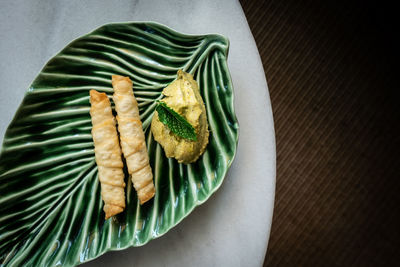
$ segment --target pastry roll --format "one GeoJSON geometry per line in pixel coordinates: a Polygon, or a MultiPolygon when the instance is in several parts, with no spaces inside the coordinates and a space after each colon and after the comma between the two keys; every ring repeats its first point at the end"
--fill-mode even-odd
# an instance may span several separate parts
{"type": "Polygon", "coordinates": [[[142,204],[151,199],[155,194],[155,190],[153,180],[152,170],[149,164],[149,159],[146,146],[144,133],[140,119],[138,105],[133,93],[132,86],[132,81],[127,77],[112,75],[112,84],[114,91],[113,98],[117,113],[118,128],[120,135],[120,140],[123,154],[126,160],[128,171],[131,176],[133,185],[137,193],[140,204],[142,204]]]}
{"type": "Polygon", "coordinates": [[[111,104],[106,94],[91,90],[90,93],[90,99],[91,107],[90,112],[92,123],[92,135],[95,148],[95,157],[98,168],[98,175],[101,186],[101,194],[104,204],[105,220],[123,211],[125,207],[125,194],[124,189],[125,185],[124,181],[123,164],[121,157],[121,152],[114,117],[112,114],[111,104]]]}

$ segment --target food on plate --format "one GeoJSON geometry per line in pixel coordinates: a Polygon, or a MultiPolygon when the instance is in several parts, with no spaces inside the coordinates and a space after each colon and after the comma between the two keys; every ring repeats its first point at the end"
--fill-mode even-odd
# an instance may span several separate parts
{"type": "MultiPolygon", "coordinates": [[[[203,154],[208,143],[209,133],[206,112],[202,97],[201,97],[198,85],[191,74],[178,69],[177,79],[165,88],[162,93],[165,97],[161,100],[152,119],[151,128],[154,138],[163,148],[167,157],[173,157],[180,163],[191,163],[196,161],[203,154]],[[191,138],[190,134],[186,136],[178,134],[180,128],[184,127],[185,122],[180,124],[179,116],[173,123],[168,123],[169,120],[164,118],[166,114],[159,114],[162,112],[173,116],[172,112],[168,112],[168,107],[183,118],[194,128],[195,138],[191,138]],[[171,130],[178,123],[178,131],[171,130]]],[[[189,127],[187,132],[190,132],[189,127]]]]}
{"type": "Polygon", "coordinates": [[[120,135],[120,140],[123,154],[126,160],[128,171],[131,176],[133,185],[137,193],[140,204],[142,204],[151,199],[155,194],[155,188],[153,182],[153,177],[152,170],[149,163],[149,159],[141,120],[140,121],[138,105],[132,89],[132,81],[127,77],[112,75],[112,84],[114,91],[113,98],[117,115],[118,128],[120,135]]]}
{"type": "Polygon", "coordinates": [[[104,204],[105,220],[123,211],[125,207],[125,194],[124,190],[125,186],[124,180],[123,165],[121,157],[121,151],[119,143],[115,120],[112,111],[110,101],[105,93],[100,93],[94,90],[90,90],[90,101],[91,105],[90,112],[92,123],[92,135],[95,149],[95,158],[98,168],[98,176],[101,186],[101,194],[104,204]]]}

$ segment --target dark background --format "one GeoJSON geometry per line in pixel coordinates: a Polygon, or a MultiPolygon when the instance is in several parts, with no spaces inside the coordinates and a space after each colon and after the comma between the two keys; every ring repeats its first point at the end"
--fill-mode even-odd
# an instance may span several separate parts
{"type": "Polygon", "coordinates": [[[400,186],[399,134],[397,130],[399,122],[398,73],[399,28],[396,19],[396,6],[390,2],[342,1],[262,1],[240,0],[258,47],[268,83],[275,123],[277,154],[277,175],[275,207],[269,244],[264,266],[400,266],[399,204],[400,186]]]}

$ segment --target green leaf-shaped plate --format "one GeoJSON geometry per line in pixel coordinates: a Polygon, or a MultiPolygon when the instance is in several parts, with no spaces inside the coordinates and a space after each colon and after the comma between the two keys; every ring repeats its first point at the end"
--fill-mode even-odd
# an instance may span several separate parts
{"type": "Polygon", "coordinates": [[[194,208],[208,199],[220,186],[235,155],[238,137],[238,126],[233,107],[233,89],[227,65],[228,39],[219,35],[184,35],[160,24],[149,22],[108,24],[74,41],[48,62],[33,82],[6,133],[0,158],[0,265],[11,266],[34,266],[75,265],[95,258],[107,251],[142,245],[164,234],[190,213],[194,208]],[[89,89],[95,89],[112,95],[111,74],[128,75],[133,81],[134,91],[138,100],[157,192],[154,199],[141,207],[138,203],[136,194],[126,174],[127,207],[123,213],[105,222],[91,134],[91,121],[89,113],[89,89]],[[206,107],[210,130],[209,144],[204,154],[196,163],[188,165],[178,164],[176,160],[166,158],[161,146],[153,139],[149,126],[158,99],[162,98],[161,91],[176,78],[177,69],[182,69],[193,74],[199,85],[206,107]]]}

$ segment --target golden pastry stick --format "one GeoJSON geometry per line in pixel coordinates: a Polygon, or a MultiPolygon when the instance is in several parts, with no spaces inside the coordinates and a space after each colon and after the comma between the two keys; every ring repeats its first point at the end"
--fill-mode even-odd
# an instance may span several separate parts
{"type": "Polygon", "coordinates": [[[95,157],[98,168],[98,175],[101,186],[101,194],[104,204],[105,220],[123,211],[125,207],[125,194],[124,189],[125,185],[124,181],[123,164],[121,157],[121,151],[119,143],[115,120],[112,111],[110,102],[106,94],[91,90],[90,93],[90,100],[91,106],[90,113],[92,121],[92,133],[95,149],[95,157]]]}
{"type": "Polygon", "coordinates": [[[112,75],[112,85],[114,89],[113,99],[116,107],[117,115],[118,128],[120,135],[120,140],[123,154],[126,160],[129,174],[130,174],[135,189],[137,193],[140,204],[142,204],[151,199],[155,193],[152,170],[150,166],[149,161],[142,124],[140,120],[138,105],[132,89],[132,81],[127,77],[112,75]]]}

